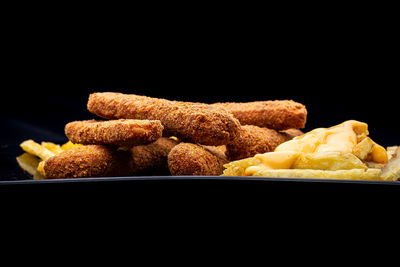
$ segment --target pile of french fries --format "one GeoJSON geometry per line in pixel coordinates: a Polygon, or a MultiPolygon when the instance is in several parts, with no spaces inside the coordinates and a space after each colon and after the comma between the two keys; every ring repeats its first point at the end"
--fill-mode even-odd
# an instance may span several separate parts
{"type": "MultiPolygon", "coordinates": [[[[380,164],[367,161],[367,151],[371,148],[366,142],[356,148],[355,154],[344,152],[336,152],[330,151],[314,153],[304,153],[299,156],[291,169],[260,169],[251,176],[281,178],[304,178],[354,180],[396,181],[400,181],[400,146],[395,146],[387,147],[386,151],[388,155],[389,161],[387,164],[380,164]]],[[[225,170],[222,176],[248,176],[247,172],[248,168],[262,164],[262,154],[253,157],[231,162],[225,165],[225,170]]]]}
{"type": "Polygon", "coordinates": [[[69,149],[75,146],[80,146],[80,144],[74,144],[69,141],[63,145],[59,145],[51,142],[41,142],[40,144],[32,140],[26,140],[20,144],[20,147],[26,152],[16,158],[19,165],[22,169],[28,173],[33,176],[33,179],[37,180],[45,178],[44,166],[44,162],[51,157],[69,149]]]}

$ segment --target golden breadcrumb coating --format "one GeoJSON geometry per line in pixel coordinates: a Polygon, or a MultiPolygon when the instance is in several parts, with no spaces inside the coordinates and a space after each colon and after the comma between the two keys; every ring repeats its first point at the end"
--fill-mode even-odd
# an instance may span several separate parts
{"type": "Polygon", "coordinates": [[[304,134],[305,133],[301,131],[301,130],[293,128],[289,129],[281,131],[280,132],[280,133],[286,136],[287,140],[289,140],[293,139],[293,138],[304,134]]]}
{"type": "Polygon", "coordinates": [[[150,144],[146,145],[135,146],[130,149],[132,160],[132,174],[145,173],[151,173],[168,172],[168,165],[167,158],[169,153],[174,146],[179,142],[170,138],[162,137],[156,141],[150,144]]]}
{"type": "Polygon", "coordinates": [[[172,148],[168,156],[168,166],[170,171],[172,175],[208,175],[212,176],[221,175],[224,169],[223,165],[229,162],[226,158],[226,156],[222,153],[221,148],[217,147],[204,146],[196,144],[188,143],[181,143],[172,148]]]}
{"type": "Polygon", "coordinates": [[[230,112],[239,120],[242,125],[255,125],[260,127],[264,127],[277,130],[284,130],[292,128],[304,128],[306,123],[307,111],[304,105],[291,100],[275,100],[273,101],[258,101],[243,103],[238,102],[216,103],[212,105],[226,108],[230,112]]]}
{"type": "Polygon", "coordinates": [[[274,151],[275,148],[282,143],[289,139],[283,134],[271,129],[258,127],[253,125],[243,125],[241,129],[240,137],[233,142],[226,145],[226,154],[230,161],[251,157],[257,154],[269,152],[274,151]]]}
{"type": "Polygon", "coordinates": [[[128,152],[124,151],[119,151],[106,146],[96,145],[84,145],[70,148],[70,149],[52,157],[45,161],[44,168],[47,179],[69,178],[98,177],[128,176],[131,172],[130,157],[128,152]]]}
{"type": "Polygon", "coordinates": [[[200,103],[181,102],[130,94],[124,94],[118,93],[106,92],[104,93],[95,93],[90,95],[87,107],[89,111],[101,117],[109,119],[118,119],[122,118],[129,119],[139,119],[160,120],[164,128],[164,136],[177,136],[181,141],[197,143],[207,145],[223,145],[228,143],[238,137],[240,130],[240,122],[231,114],[223,108],[200,103]]]}
{"type": "Polygon", "coordinates": [[[70,122],[65,127],[65,133],[69,140],[73,143],[83,144],[88,145],[90,144],[97,145],[132,146],[137,145],[147,144],[155,141],[162,136],[163,127],[160,121],[156,120],[129,120],[121,119],[119,120],[101,121],[91,120],[70,122]]]}

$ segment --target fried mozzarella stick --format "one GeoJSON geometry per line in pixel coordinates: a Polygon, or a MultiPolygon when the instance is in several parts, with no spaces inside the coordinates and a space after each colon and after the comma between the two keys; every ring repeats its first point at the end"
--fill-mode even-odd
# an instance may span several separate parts
{"type": "Polygon", "coordinates": [[[45,163],[44,167],[46,178],[52,179],[63,178],[94,177],[107,177],[132,175],[140,173],[168,170],[167,161],[167,156],[170,151],[178,142],[169,138],[162,137],[150,144],[135,146],[127,151],[114,149],[108,146],[96,145],[85,145],[72,148],[48,159],[45,163]]]}
{"type": "Polygon", "coordinates": [[[255,125],[260,127],[264,127],[277,130],[284,130],[292,128],[304,128],[306,123],[307,111],[304,105],[291,100],[275,100],[273,101],[258,101],[243,103],[236,102],[219,103],[211,104],[215,106],[223,107],[233,114],[235,118],[239,120],[242,125],[255,125]]]}
{"type": "Polygon", "coordinates": [[[178,142],[170,138],[162,137],[156,141],[152,143],[147,145],[143,145],[135,146],[130,149],[132,160],[132,174],[145,173],[149,173],[164,172],[164,171],[168,172],[168,164],[167,159],[169,153],[174,146],[178,144],[178,142]]]}
{"type": "Polygon", "coordinates": [[[88,145],[103,145],[128,146],[128,147],[137,145],[148,144],[155,141],[162,136],[163,127],[160,121],[156,120],[129,120],[122,119],[118,120],[102,121],[91,120],[70,122],[65,127],[65,133],[69,140],[73,143],[88,145]]]}
{"type": "Polygon", "coordinates": [[[233,142],[226,145],[227,152],[226,153],[227,157],[232,161],[250,157],[260,153],[264,153],[274,151],[275,148],[282,143],[292,138],[290,138],[283,134],[271,129],[258,127],[253,125],[243,125],[241,129],[240,137],[233,142]]]}
{"type": "Polygon", "coordinates": [[[293,138],[304,134],[301,130],[292,128],[293,129],[289,129],[285,130],[279,132],[284,135],[285,135],[286,139],[289,140],[293,139],[293,138]]]}
{"type": "Polygon", "coordinates": [[[223,165],[229,162],[226,157],[220,147],[215,147],[205,146],[189,143],[180,143],[173,148],[170,152],[168,156],[168,165],[171,175],[209,175],[214,176],[222,174],[224,169],[223,165]]]}
{"type": "Polygon", "coordinates": [[[129,119],[137,119],[160,120],[164,128],[164,136],[175,136],[184,141],[209,145],[221,145],[226,144],[234,140],[239,135],[240,129],[240,122],[227,111],[221,107],[198,103],[183,102],[128,94],[107,92],[90,94],[87,106],[89,111],[101,117],[109,119],[118,119],[122,118],[129,119]]]}
{"type": "Polygon", "coordinates": [[[50,179],[69,178],[98,177],[105,177],[126,176],[131,173],[131,165],[129,152],[116,150],[106,146],[96,145],[89,145],[85,146],[77,146],[72,148],[52,157],[45,161],[44,167],[46,178],[50,179]]]}

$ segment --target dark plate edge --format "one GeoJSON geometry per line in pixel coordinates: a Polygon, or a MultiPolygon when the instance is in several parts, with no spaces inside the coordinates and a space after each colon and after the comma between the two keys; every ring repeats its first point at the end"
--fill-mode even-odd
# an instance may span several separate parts
{"type": "Polygon", "coordinates": [[[396,185],[400,185],[400,182],[386,181],[355,180],[327,179],[316,179],[294,178],[276,178],[260,177],[228,176],[129,176],[127,177],[109,177],[87,178],[52,179],[36,180],[29,179],[21,180],[12,180],[0,181],[0,185],[34,184],[45,184],[80,183],[88,183],[120,181],[125,182],[129,181],[148,180],[154,181],[179,180],[184,180],[188,181],[195,180],[205,180],[228,181],[253,181],[276,182],[286,182],[317,183],[362,184],[396,185]]]}

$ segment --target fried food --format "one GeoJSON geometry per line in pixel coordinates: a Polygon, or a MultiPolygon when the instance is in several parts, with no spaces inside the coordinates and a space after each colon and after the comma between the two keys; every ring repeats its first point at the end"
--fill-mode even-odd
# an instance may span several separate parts
{"type": "Polygon", "coordinates": [[[275,100],[273,101],[258,101],[242,103],[237,102],[215,103],[214,106],[224,107],[238,119],[242,125],[256,125],[256,126],[279,130],[284,130],[292,128],[304,128],[306,123],[307,111],[304,105],[291,100],[275,100]]]}
{"type": "Polygon", "coordinates": [[[242,159],[240,160],[232,161],[224,165],[225,170],[223,172],[222,176],[246,176],[245,172],[247,168],[258,165],[262,162],[261,161],[260,159],[256,157],[251,157],[249,158],[242,159]]]}
{"type": "Polygon", "coordinates": [[[129,152],[112,149],[111,147],[99,145],[86,145],[84,146],[77,146],[72,148],[52,157],[45,161],[44,167],[46,178],[50,179],[67,178],[90,177],[105,177],[126,176],[130,174],[131,170],[131,165],[129,152]]]}
{"type": "Polygon", "coordinates": [[[284,142],[288,140],[288,135],[283,134],[271,129],[258,127],[253,125],[245,125],[241,127],[240,136],[234,141],[226,145],[226,154],[229,160],[237,160],[253,156],[260,153],[264,153],[273,151],[277,146],[284,142]]]}
{"type": "Polygon", "coordinates": [[[37,172],[44,176],[45,176],[45,172],[44,167],[45,161],[41,161],[41,163],[40,161],[37,168],[37,172]]]}
{"type": "Polygon", "coordinates": [[[358,143],[353,149],[353,154],[355,155],[362,160],[366,161],[368,156],[371,152],[373,148],[374,144],[374,142],[368,137],[366,137],[358,143]]]}
{"type": "Polygon", "coordinates": [[[34,180],[44,179],[43,171],[42,173],[40,170],[40,166],[42,166],[45,161],[41,161],[41,159],[33,155],[28,153],[24,153],[16,158],[17,161],[19,166],[25,171],[32,176],[34,180]]]}
{"type": "MultiPolygon", "coordinates": [[[[304,178],[327,179],[361,180],[380,180],[379,176],[380,170],[378,169],[366,169],[360,165],[358,166],[361,168],[349,169],[349,164],[342,162],[340,167],[337,163],[334,167],[329,167],[331,170],[311,169],[269,169],[261,168],[257,171],[251,174],[250,176],[278,178],[304,178]]],[[[253,157],[231,162],[225,165],[225,169],[222,176],[248,176],[246,170],[262,163],[260,159],[256,157],[253,157]]],[[[319,162],[314,160],[313,167],[319,167],[314,163],[319,162]]],[[[324,161],[319,161],[321,165],[324,161]]]]}
{"type": "Polygon", "coordinates": [[[329,128],[318,128],[284,143],[276,147],[274,151],[261,154],[257,154],[253,157],[231,162],[225,165],[224,176],[255,176],[276,177],[299,178],[358,179],[374,180],[387,179],[391,180],[392,174],[396,177],[400,176],[400,162],[385,165],[389,169],[384,173],[385,167],[381,170],[381,165],[387,163],[388,155],[386,150],[371,140],[368,136],[368,124],[352,120],[329,128]]]}
{"type": "Polygon", "coordinates": [[[221,148],[217,147],[213,147],[205,146],[189,143],[181,143],[172,148],[168,156],[168,166],[170,171],[172,175],[209,175],[213,176],[222,174],[224,167],[222,166],[228,162],[228,161],[225,155],[222,153],[221,148]]]}
{"type": "Polygon", "coordinates": [[[303,132],[299,129],[292,128],[290,129],[280,131],[281,134],[285,135],[287,140],[290,140],[298,136],[300,136],[304,134],[304,132],[303,132]]]}
{"type": "Polygon", "coordinates": [[[135,146],[130,149],[132,160],[132,174],[147,173],[153,173],[168,171],[168,155],[172,148],[179,143],[179,142],[171,138],[161,137],[156,141],[150,144],[146,145],[135,146]]]}
{"type": "Polygon", "coordinates": [[[19,165],[22,169],[28,173],[33,176],[36,174],[38,165],[39,165],[40,161],[41,160],[37,157],[29,153],[23,153],[23,154],[17,157],[16,159],[19,165]]]}
{"type": "Polygon", "coordinates": [[[62,152],[63,152],[63,150],[60,145],[50,142],[41,142],[41,146],[42,146],[56,154],[58,154],[62,152]]]}
{"type": "Polygon", "coordinates": [[[55,153],[42,146],[34,141],[30,139],[30,140],[23,141],[20,145],[20,146],[24,151],[36,156],[37,156],[43,160],[46,160],[51,157],[55,155],[55,153]]]}
{"type": "Polygon", "coordinates": [[[364,162],[367,167],[370,168],[381,169],[383,168],[385,164],[373,162],[371,161],[366,161],[364,162]]]}
{"type": "Polygon", "coordinates": [[[64,150],[64,151],[76,146],[81,146],[81,144],[75,144],[70,141],[66,142],[65,144],[61,145],[61,149],[64,150]]]}
{"type": "Polygon", "coordinates": [[[329,179],[352,180],[373,180],[377,181],[381,179],[379,177],[380,169],[368,169],[366,170],[362,169],[340,170],[324,170],[302,169],[276,169],[274,170],[262,170],[254,174],[253,176],[258,176],[274,178],[300,178],[323,179],[329,179]]]}
{"type": "Polygon", "coordinates": [[[335,170],[367,169],[367,166],[356,156],[350,153],[337,151],[323,151],[325,152],[305,153],[301,153],[291,168],[298,169],[309,169],[330,170],[334,171],[335,170]]]}
{"type": "Polygon", "coordinates": [[[164,128],[164,136],[175,136],[183,141],[215,146],[227,144],[237,138],[240,133],[240,123],[228,111],[221,107],[198,103],[182,102],[136,95],[106,92],[107,93],[95,93],[90,95],[87,107],[89,111],[101,117],[109,119],[137,119],[160,120],[164,128]]]}
{"type": "Polygon", "coordinates": [[[384,164],[388,162],[388,156],[386,150],[381,146],[369,139],[369,140],[364,141],[368,136],[368,125],[365,123],[353,120],[349,120],[340,124],[327,128],[318,128],[311,131],[300,136],[296,137],[289,141],[285,142],[277,147],[275,151],[319,152],[326,151],[340,151],[355,154],[362,158],[366,158],[366,160],[384,164]],[[368,144],[372,142],[372,147],[368,144]]]}
{"type": "Polygon", "coordinates": [[[155,141],[162,136],[163,127],[160,121],[156,120],[143,120],[121,119],[119,120],[101,121],[91,120],[70,122],[65,127],[65,134],[71,142],[88,145],[100,145],[131,146],[147,144],[155,141]]]}
{"type": "Polygon", "coordinates": [[[60,153],[64,151],[61,146],[51,142],[41,142],[41,144],[37,143],[32,140],[26,140],[19,145],[28,153],[26,153],[16,158],[19,165],[23,169],[33,176],[34,179],[43,179],[45,175],[44,170],[44,162],[51,157],[60,153]]]}
{"type": "Polygon", "coordinates": [[[396,152],[396,150],[400,147],[398,146],[390,146],[386,148],[388,156],[389,159],[393,157],[393,156],[396,152]]]}
{"type": "Polygon", "coordinates": [[[382,169],[380,176],[381,179],[387,181],[396,181],[400,180],[400,147],[398,147],[392,155],[389,161],[382,169]]]}

